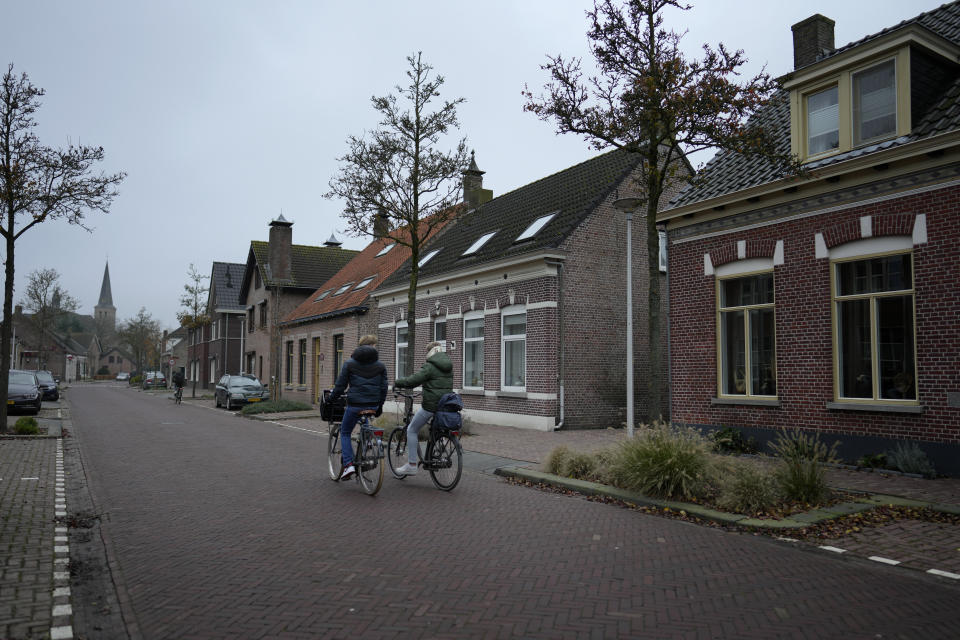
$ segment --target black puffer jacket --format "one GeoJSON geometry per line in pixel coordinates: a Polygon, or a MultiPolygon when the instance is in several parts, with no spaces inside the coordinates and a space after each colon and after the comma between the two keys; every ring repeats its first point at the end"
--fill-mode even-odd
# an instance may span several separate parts
{"type": "Polygon", "coordinates": [[[378,359],[378,351],[370,345],[363,345],[356,348],[351,357],[343,366],[337,378],[331,397],[332,402],[337,400],[349,386],[347,393],[347,403],[352,406],[369,407],[378,407],[382,405],[386,398],[388,387],[386,367],[378,359]]]}

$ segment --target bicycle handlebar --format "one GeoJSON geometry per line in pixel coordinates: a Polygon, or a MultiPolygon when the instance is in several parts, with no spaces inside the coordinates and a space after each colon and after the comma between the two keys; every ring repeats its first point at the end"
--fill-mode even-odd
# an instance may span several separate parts
{"type": "Polygon", "coordinates": [[[402,389],[394,388],[392,393],[396,396],[399,396],[407,398],[416,398],[421,396],[423,392],[412,391],[414,390],[406,391],[402,389]]]}

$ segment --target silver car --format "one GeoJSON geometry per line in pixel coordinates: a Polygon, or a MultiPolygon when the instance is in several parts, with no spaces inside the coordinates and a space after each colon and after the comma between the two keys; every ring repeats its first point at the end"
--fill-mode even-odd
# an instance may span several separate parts
{"type": "Polygon", "coordinates": [[[217,408],[223,406],[230,410],[237,406],[265,400],[269,398],[268,392],[256,377],[248,374],[242,375],[225,375],[218,382],[215,388],[215,400],[217,408]]]}

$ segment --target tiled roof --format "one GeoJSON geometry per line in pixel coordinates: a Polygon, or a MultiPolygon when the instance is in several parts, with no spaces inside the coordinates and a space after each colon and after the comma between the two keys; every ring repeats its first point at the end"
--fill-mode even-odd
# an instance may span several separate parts
{"type": "MultiPolygon", "coordinates": [[[[315,289],[320,286],[336,273],[360,252],[336,247],[320,247],[301,245],[291,245],[291,281],[280,283],[286,288],[315,289]]],[[[269,260],[269,243],[265,241],[251,241],[250,253],[246,267],[251,268],[251,259],[255,262],[255,268],[259,270],[261,279],[266,286],[273,286],[276,282],[269,277],[265,268],[269,260]]],[[[246,293],[246,280],[241,290],[241,296],[246,293]]]]}
{"type": "MultiPolygon", "coordinates": [[[[777,167],[760,158],[745,158],[736,152],[720,151],[704,168],[697,181],[686,188],[671,202],[670,208],[681,207],[778,180],[782,176],[777,167]]],[[[948,131],[960,129],[960,78],[958,78],[917,122],[910,134],[876,144],[858,148],[804,165],[809,169],[817,169],[883,149],[901,145],[948,131]]],[[[906,25],[918,24],[960,45],[960,1],[945,5],[838,49],[833,54],[853,48],[906,25]]],[[[757,123],[776,134],[781,151],[790,149],[790,118],[789,95],[788,91],[779,91],[756,117],[757,123]]]]}
{"type": "MultiPolygon", "coordinates": [[[[326,282],[296,309],[285,318],[284,323],[296,323],[330,316],[347,311],[366,307],[371,292],[407,261],[410,255],[410,249],[391,238],[384,238],[373,241],[336,274],[326,282]],[[356,286],[370,277],[374,278],[359,290],[356,286]],[[335,295],[344,285],[349,287],[343,294],[335,295]],[[392,245],[391,249],[380,255],[383,250],[392,245]]],[[[442,228],[442,224],[434,229],[433,236],[442,228]]],[[[395,230],[391,235],[396,235],[401,232],[395,230]]]]}
{"type": "Polygon", "coordinates": [[[214,309],[223,309],[244,310],[240,298],[240,292],[242,287],[244,273],[246,265],[239,263],[214,262],[212,267],[211,286],[211,294],[216,299],[211,301],[214,309]]]}
{"type": "MultiPolygon", "coordinates": [[[[640,161],[639,155],[619,150],[614,150],[497,197],[460,217],[424,248],[421,258],[435,249],[440,251],[419,270],[421,278],[478,266],[488,262],[558,247],[640,161]],[[515,241],[536,219],[552,213],[557,214],[529,240],[515,241]],[[479,250],[469,256],[462,255],[477,239],[490,232],[496,232],[479,250]]],[[[408,262],[383,283],[388,286],[399,284],[409,278],[410,266],[408,262]]]]}

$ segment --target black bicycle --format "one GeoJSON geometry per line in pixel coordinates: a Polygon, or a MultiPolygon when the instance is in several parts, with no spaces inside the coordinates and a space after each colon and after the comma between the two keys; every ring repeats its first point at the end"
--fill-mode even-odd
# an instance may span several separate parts
{"type": "MultiPolygon", "coordinates": [[[[450,491],[457,485],[462,473],[462,450],[459,440],[459,432],[436,427],[432,418],[428,423],[429,428],[425,450],[420,448],[420,442],[416,444],[421,468],[429,472],[433,482],[438,489],[450,491]]],[[[414,398],[418,397],[420,393],[395,391],[393,396],[404,398],[404,411],[399,420],[399,424],[389,436],[387,450],[387,459],[394,477],[403,480],[406,476],[395,471],[407,462],[408,456],[407,426],[412,418],[414,398]]]]}
{"type": "MultiPolygon", "coordinates": [[[[357,424],[358,428],[352,438],[355,457],[353,463],[356,470],[355,477],[367,494],[373,496],[381,489],[383,477],[383,445],[382,440],[383,430],[371,425],[371,419],[375,416],[376,410],[365,410],[360,412],[360,418],[357,424]]],[[[340,422],[331,422],[328,439],[328,469],[331,480],[340,481],[343,472],[342,451],[340,436],[340,422]]]]}
{"type": "Polygon", "coordinates": [[[176,404],[181,404],[183,392],[183,386],[177,386],[175,392],[174,399],[176,404]]]}

